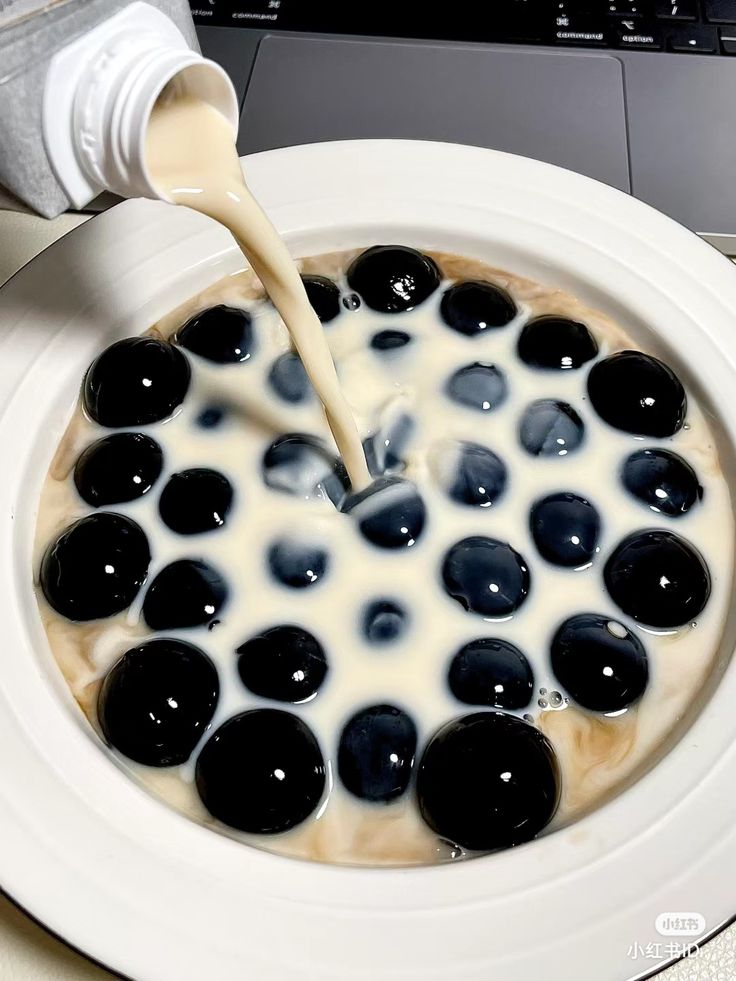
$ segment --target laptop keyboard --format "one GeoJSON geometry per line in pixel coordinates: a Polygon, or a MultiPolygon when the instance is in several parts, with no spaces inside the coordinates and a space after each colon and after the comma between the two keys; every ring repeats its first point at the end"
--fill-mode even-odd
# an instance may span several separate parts
{"type": "Polygon", "coordinates": [[[559,44],[573,44],[643,50],[665,50],[678,53],[716,54],[736,54],[736,31],[727,25],[736,25],[736,0],[599,0],[560,0],[555,17],[554,41],[559,44]]]}
{"type": "Polygon", "coordinates": [[[491,0],[461,4],[454,9],[443,4],[416,4],[392,0],[374,0],[370,3],[337,0],[191,0],[195,23],[261,29],[503,43],[517,43],[604,49],[663,51],[687,54],[736,56],[736,0],[491,0]]]}

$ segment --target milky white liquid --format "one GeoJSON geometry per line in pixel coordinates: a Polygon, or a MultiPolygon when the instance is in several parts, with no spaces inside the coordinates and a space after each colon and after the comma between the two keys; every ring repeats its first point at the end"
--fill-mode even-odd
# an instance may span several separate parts
{"type": "Polygon", "coordinates": [[[194,98],[174,95],[170,98],[162,97],[154,108],[147,133],[147,165],[155,186],[170,200],[198,211],[221,223],[232,233],[281,316],[326,412],[330,427],[354,489],[363,489],[370,481],[361,442],[352,415],[343,395],[320,321],[310,305],[296,267],[284,243],[245,185],[230,125],[223,115],[211,106],[194,98]]]}
{"type": "MultiPolygon", "coordinates": [[[[427,529],[414,547],[396,552],[378,550],[363,539],[352,519],[324,501],[302,499],[269,490],[262,481],[261,462],[268,443],[285,432],[304,432],[324,438],[330,436],[318,399],[292,406],[276,398],[267,380],[273,361],[292,347],[289,334],[250,272],[229,275],[152,327],[155,334],[171,338],[190,317],[220,302],[251,313],[257,347],[245,363],[219,366],[190,354],[192,385],[183,406],[170,420],[143,429],[162,444],[167,471],[143,499],[111,508],[135,519],[149,536],[152,554],[149,583],[168,562],[187,557],[203,559],[224,573],[232,596],[216,627],[168,632],[201,647],[218,666],[222,694],[210,732],[233,714],[256,707],[282,707],[299,715],[316,734],[331,774],[323,802],[302,825],[278,837],[241,835],[213,822],[199,801],[192,779],[194,762],[168,770],[146,768],[117,757],[122,766],[169,805],[246,843],[287,854],[327,861],[372,864],[418,864],[450,859],[457,852],[437,839],[419,818],[413,791],[389,806],[360,804],[343,789],[334,768],[339,732],[353,711],[386,701],[408,710],[419,730],[418,755],[437,726],[476,709],[456,702],[445,683],[449,660],[464,643],[486,635],[512,641],[527,655],[535,675],[535,694],[525,713],[546,733],[560,757],[563,799],[549,832],[602,802],[641,773],[666,748],[713,670],[731,597],[734,536],[732,508],[708,416],[690,392],[686,427],[672,439],[639,441],[600,423],[585,397],[586,371],[537,372],[520,363],[515,348],[521,326],[531,317],[553,312],[586,322],[605,355],[641,345],[616,323],[566,294],[467,259],[434,254],[444,279],[441,289],[410,313],[386,316],[366,308],[342,312],[324,331],[361,436],[368,436],[399,411],[408,411],[417,424],[406,450],[406,477],[416,484],[428,508],[427,529]],[[698,622],[668,635],[649,631],[623,618],[602,587],[602,566],[618,540],[644,527],[668,527],[694,543],[708,562],[713,582],[712,595],[698,622]],[[635,630],[647,650],[651,679],[641,701],[620,716],[610,718],[550,697],[559,687],[549,668],[549,641],[560,621],[579,612],[598,612],[635,630]],[[455,542],[474,533],[508,541],[527,559],[533,580],[529,597],[513,618],[494,624],[466,612],[443,592],[439,572],[443,554],[455,542]],[[251,636],[280,623],[298,623],[321,640],[330,666],[325,685],[311,702],[291,707],[257,698],[245,689],[237,674],[235,649],[251,636]],[[590,568],[579,572],[548,566],[537,554],[528,527],[529,508],[537,498],[562,489],[580,493],[596,504],[603,522],[599,553],[590,568]],[[675,522],[654,514],[624,492],[617,471],[631,451],[649,445],[670,447],[693,465],[704,488],[704,500],[675,522]],[[170,473],[198,465],[221,469],[236,489],[236,503],[224,529],[184,539],[165,528],[158,515],[158,497],[170,473]],[[437,445],[450,438],[478,442],[497,452],[509,470],[507,493],[488,510],[450,503],[432,464],[437,445]],[[457,279],[482,279],[509,289],[520,311],[509,326],[469,339],[443,326],[439,312],[441,290],[457,279]],[[546,396],[570,401],[585,421],[587,438],[580,450],[563,458],[531,458],[518,446],[518,421],[529,402],[546,396]],[[329,573],[314,587],[293,591],[274,584],[264,560],[269,543],[279,537],[312,538],[330,553],[329,573]],[[445,381],[458,367],[477,361],[495,364],[507,374],[507,402],[484,414],[456,405],[443,395],[445,381]],[[409,630],[395,645],[375,649],[363,639],[359,627],[364,603],[379,596],[399,599],[410,612],[409,630]],[[385,326],[408,331],[411,345],[386,355],[369,348],[371,334],[385,326]],[[196,427],[197,414],[213,402],[228,407],[224,425],[210,432],[196,427]]],[[[109,621],[73,625],[51,611],[39,592],[40,609],[53,651],[72,690],[94,726],[99,680],[125,651],[151,635],[138,616],[146,586],[130,611],[109,621]]],[[[62,441],[44,489],[39,514],[36,569],[45,545],[67,524],[90,511],[76,493],[70,471],[87,444],[110,432],[91,423],[79,410],[62,441]]],[[[303,259],[301,273],[328,275],[346,293],[345,272],[355,253],[303,259]]]]}

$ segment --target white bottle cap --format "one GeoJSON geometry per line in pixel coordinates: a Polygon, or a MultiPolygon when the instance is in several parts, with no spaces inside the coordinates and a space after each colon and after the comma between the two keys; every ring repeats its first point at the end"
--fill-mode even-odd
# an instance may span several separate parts
{"type": "Polygon", "coordinates": [[[226,71],[191,48],[174,23],[159,10],[144,2],[134,2],[58,52],[50,63],[44,91],[43,129],[47,153],[57,178],[73,205],[80,209],[104,189],[126,197],[161,198],[148,173],[145,157],[147,128],[153,108],[164,87],[175,78],[181,92],[194,95],[214,106],[227,118],[237,135],[239,116],[238,98],[226,71]]]}

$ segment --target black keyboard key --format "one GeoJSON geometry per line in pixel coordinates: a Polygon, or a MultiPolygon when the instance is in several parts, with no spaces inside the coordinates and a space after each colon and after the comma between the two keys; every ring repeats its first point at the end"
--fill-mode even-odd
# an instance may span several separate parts
{"type": "Polygon", "coordinates": [[[730,29],[720,30],[720,36],[721,46],[724,54],[733,56],[736,55],[736,30],[730,29]]]}
{"type": "Polygon", "coordinates": [[[696,0],[656,0],[655,5],[655,16],[661,19],[671,21],[690,21],[697,20],[698,14],[696,0]]]}
{"type": "Polygon", "coordinates": [[[643,0],[611,0],[606,5],[608,16],[613,18],[630,19],[635,19],[647,16],[649,12],[647,3],[643,0]]]}
{"type": "Polygon", "coordinates": [[[602,19],[595,19],[587,17],[558,17],[555,38],[557,42],[563,44],[589,46],[606,46],[609,40],[608,33],[608,27],[602,19]]]}
{"type": "Polygon", "coordinates": [[[623,26],[616,31],[616,43],[618,48],[636,50],[659,50],[663,48],[664,41],[662,29],[657,25],[649,25],[643,24],[637,25],[635,21],[633,27],[623,26]]]}
{"type": "MultiPolygon", "coordinates": [[[[549,43],[549,33],[536,23],[510,22],[506,21],[494,26],[489,33],[486,39],[490,41],[501,42],[538,43],[549,43]]],[[[477,39],[469,32],[463,39],[471,41],[477,39]]]]}
{"type": "Polygon", "coordinates": [[[705,0],[704,7],[706,21],[730,24],[736,24],[736,0],[705,0]]]}
{"type": "Polygon", "coordinates": [[[547,16],[552,15],[558,27],[566,29],[573,20],[579,21],[583,19],[587,21],[594,20],[601,23],[609,5],[609,0],[548,0],[547,16]]]}
{"type": "Polygon", "coordinates": [[[704,26],[695,25],[672,28],[667,35],[667,49],[674,52],[683,52],[701,54],[711,54],[719,50],[719,41],[716,28],[704,26]]]}
{"type": "MultiPolygon", "coordinates": [[[[508,0],[503,8],[493,12],[484,19],[487,25],[487,39],[502,41],[525,41],[536,42],[549,40],[549,29],[552,23],[552,19],[547,11],[540,6],[539,0],[508,0]]],[[[473,37],[469,30],[469,36],[473,37]]]]}
{"type": "Polygon", "coordinates": [[[597,16],[603,13],[607,4],[607,0],[558,0],[558,2],[549,3],[549,7],[559,16],[597,16]]]}
{"type": "MultiPolygon", "coordinates": [[[[524,16],[529,18],[540,19],[548,8],[544,0],[505,0],[504,4],[499,5],[497,9],[490,11],[491,16],[502,18],[506,16],[510,16],[515,18],[524,16]]],[[[393,2],[390,6],[394,6],[393,2]]]]}

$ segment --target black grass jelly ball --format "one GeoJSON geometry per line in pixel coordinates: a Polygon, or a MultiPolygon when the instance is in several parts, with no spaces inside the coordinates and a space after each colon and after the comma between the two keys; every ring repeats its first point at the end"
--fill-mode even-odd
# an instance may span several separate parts
{"type": "Polygon", "coordinates": [[[465,848],[484,851],[510,847],[532,839],[545,827],[555,813],[560,795],[560,776],[558,763],[552,745],[538,729],[514,716],[499,712],[480,712],[450,721],[431,737],[420,762],[417,777],[417,794],[422,818],[438,835],[465,848]]]}
{"type": "Polygon", "coordinates": [[[86,621],[113,616],[128,608],[135,598],[146,579],[151,555],[146,536],[137,523],[120,514],[99,512],[80,519],[65,529],[47,549],[41,564],[40,581],[44,595],[54,609],[69,620],[86,621]]]}
{"type": "Polygon", "coordinates": [[[675,518],[685,514],[703,498],[703,490],[695,471],[683,458],[669,450],[652,448],[635,451],[624,462],[621,472],[622,483],[629,493],[656,513],[675,518]]]}
{"type": "Polygon", "coordinates": [[[417,734],[414,722],[405,711],[392,705],[380,704],[362,709],[353,715],[345,725],[340,736],[337,763],[339,776],[344,786],[355,797],[374,802],[387,803],[402,796],[408,788],[412,773],[417,744],[417,734]]]}
{"type": "Polygon", "coordinates": [[[533,672],[526,656],[514,645],[504,639],[484,637],[466,643],[453,657],[448,672],[448,684],[454,696],[465,704],[491,707],[510,710],[519,710],[528,706],[532,698],[534,686],[533,672]]]}
{"type": "Polygon", "coordinates": [[[254,709],[232,717],[217,729],[205,745],[197,760],[195,777],[197,789],[204,805],[213,816],[225,824],[240,831],[257,834],[275,834],[287,831],[301,823],[315,810],[321,799],[325,788],[325,763],[317,741],[307,724],[292,713],[274,709],[254,709]]]}
{"type": "Polygon", "coordinates": [[[446,554],[442,566],[442,578],[446,592],[465,609],[488,619],[504,619],[512,615],[523,604],[530,590],[530,573],[526,560],[506,542],[481,536],[471,536],[456,543],[446,554]]]}
{"type": "Polygon", "coordinates": [[[514,301],[506,291],[499,287],[489,283],[477,281],[460,282],[447,289],[443,295],[440,307],[441,316],[447,326],[468,337],[473,337],[492,329],[504,327],[515,318],[517,311],[514,301]]]}
{"type": "Polygon", "coordinates": [[[148,493],[159,478],[163,467],[163,453],[158,443],[150,437],[141,433],[116,433],[97,440],[88,446],[78,458],[74,471],[75,486],[82,499],[94,507],[129,502],[137,499],[148,493]]]}
{"type": "Polygon", "coordinates": [[[576,369],[596,356],[598,352],[598,345],[587,327],[583,324],[563,317],[553,316],[543,316],[528,322],[522,330],[518,344],[518,353],[521,360],[531,367],[552,370],[567,370],[576,369]]]}
{"type": "Polygon", "coordinates": [[[233,489],[228,479],[217,471],[206,468],[193,468],[173,474],[162,491],[159,501],[159,512],[164,523],[172,530],[182,535],[193,535],[221,528],[226,523],[233,499],[233,489]]]}
{"type": "Polygon", "coordinates": [[[614,550],[606,564],[604,572],[605,585],[612,598],[622,611],[638,622],[656,628],[677,628],[695,619],[702,611],[710,597],[711,583],[709,571],[704,559],[691,543],[670,531],[652,529],[635,532],[624,539],[614,550]]]}
{"type": "Polygon", "coordinates": [[[186,762],[210,723],[219,698],[219,682],[216,668],[208,656],[194,645],[170,638],[150,640],[126,652],[113,666],[105,677],[98,699],[98,716],[103,733],[108,742],[126,756],[144,765],[166,767],[186,762]]]}
{"type": "Polygon", "coordinates": [[[325,276],[310,275],[301,277],[311,306],[323,324],[329,323],[341,313],[340,302],[340,292],[336,284],[325,276]]]}
{"type": "Polygon", "coordinates": [[[391,245],[372,247],[357,257],[349,267],[347,277],[350,288],[357,292],[371,309],[384,313],[400,313],[410,310],[424,302],[439,287],[440,275],[438,267],[431,258],[412,248],[391,245]]]}
{"type": "Polygon", "coordinates": [[[572,617],[564,622],[556,632],[551,645],[551,663],[555,677],[575,702],[590,710],[608,713],[620,711],[629,707],[644,693],[648,679],[648,664],[646,652],[639,638],[618,621],[610,617],[585,612],[572,617]]]}
{"type": "Polygon", "coordinates": [[[228,590],[224,579],[218,571],[203,561],[191,559],[181,559],[173,562],[163,568],[154,579],[146,594],[143,605],[143,616],[146,623],[152,630],[169,630],[203,626],[213,621],[227,600],[228,590]]]}
{"type": "Polygon", "coordinates": [[[83,383],[83,399],[85,410],[94,421],[108,428],[133,427],[156,423],[170,416],[183,401],[189,388],[191,373],[189,363],[183,353],[175,346],[152,337],[137,337],[120,340],[109,347],[91,364],[83,383]]]}
{"type": "Polygon", "coordinates": [[[324,681],[328,671],[327,659],[321,643],[307,630],[295,625],[281,625],[266,630],[243,643],[237,650],[239,675],[244,685],[254,694],[279,701],[297,703],[309,700],[317,693],[324,681]]]}
{"type": "Polygon", "coordinates": [[[594,409],[603,420],[615,428],[635,435],[661,438],[670,437],[679,431],[684,423],[687,407],[687,398],[682,384],[671,368],[657,359],[640,351],[624,351],[598,362],[592,369],[588,377],[588,393],[594,409]]]}
{"type": "Polygon", "coordinates": [[[249,361],[255,350],[255,342],[251,316],[247,311],[221,304],[205,310],[193,317],[179,329],[175,338],[181,346],[207,360],[216,364],[231,364],[249,361]]]}

